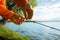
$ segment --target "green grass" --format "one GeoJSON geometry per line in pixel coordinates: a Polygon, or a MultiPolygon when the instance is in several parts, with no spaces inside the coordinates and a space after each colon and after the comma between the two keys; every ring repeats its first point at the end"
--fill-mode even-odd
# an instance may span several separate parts
{"type": "Polygon", "coordinates": [[[0,25],[0,36],[9,40],[29,40],[29,37],[23,36],[22,36],[16,32],[12,31],[13,30],[10,30],[2,25],[0,25]]]}

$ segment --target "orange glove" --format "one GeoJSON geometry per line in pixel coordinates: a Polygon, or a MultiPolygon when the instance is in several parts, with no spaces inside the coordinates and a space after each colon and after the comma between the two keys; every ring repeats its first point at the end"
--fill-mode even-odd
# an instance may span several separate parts
{"type": "Polygon", "coordinates": [[[11,19],[14,23],[18,24],[18,25],[23,23],[25,18],[19,14],[14,14],[14,15],[11,19]]]}
{"type": "Polygon", "coordinates": [[[9,19],[15,23],[18,24],[20,24],[24,22],[24,17],[20,16],[22,15],[16,14],[13,12],[0,5],[0,14],[4,19],[8,20],[9,19]]]}
{"type": "Polygon", "coordinates": [[[33,10],[31,5],[29,4],[27,4],[22,7],[20,8],[23,10],[25,17],[25,18],[32,19],[33,14],[33,10]]]}
{"type": "Polygon", "coordinates": [[[17,5],[17,6],[21,7],[21,8],[24,13],[25,18],[32,19],[33,13],[32,7],[31,6],[28,2],[28,0],[14,0],[17,5]]]}

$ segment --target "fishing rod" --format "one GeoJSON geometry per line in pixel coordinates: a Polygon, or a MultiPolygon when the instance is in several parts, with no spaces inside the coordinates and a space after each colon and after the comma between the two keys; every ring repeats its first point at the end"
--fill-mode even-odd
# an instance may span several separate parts
{"type": "Polygon", "coordinates": [[[48,27],[55,30],[60,31],[60,29],[58,29],[48,25],[40,23],[38,22],[60,22],[60,21],[24,21],[27,22],[31,22],[36,23],[43,26],[48,27]]]}
{"type": "Polygon", "coordinates": [[[27,22],[60,22],[60,21],[24,21],[27,22]]]}

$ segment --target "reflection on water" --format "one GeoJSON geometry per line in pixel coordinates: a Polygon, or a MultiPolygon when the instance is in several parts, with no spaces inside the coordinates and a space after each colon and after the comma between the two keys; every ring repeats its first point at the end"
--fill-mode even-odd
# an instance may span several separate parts
{"type": "MultiPolygon", "coordinates": [[[[34,23],[30,22],[31,23],[24,23],[21,25],[16,25],[12,23],[7,23],[6,25],[8,28],[18,32],[22,35],[24,36],[25,35],[31,38],[29,39],[32,40],[60,40],[60,31],[59,31],[46,27],[45,26],[34,23]]],[[[53,27],[54,27],[58,29],[60,29],[60,25],[59,27],[60,22],[39,22],[53,27]]]]}

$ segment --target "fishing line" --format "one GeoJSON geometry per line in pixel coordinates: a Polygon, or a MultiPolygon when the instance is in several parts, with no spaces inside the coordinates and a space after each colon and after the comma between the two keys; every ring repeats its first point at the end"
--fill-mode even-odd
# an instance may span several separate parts
{"type": "Polygon", "coordinates": [[[31,22],[36,23],[40,25],[42,25],[46,27],[48,27],[55,30],[60,31],[60,29],[55,28],[51,26],[40,23],[38,22],[60,22],[60,21],[24,21],[27,22],[31,22]]]}

